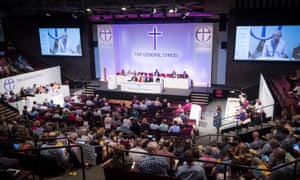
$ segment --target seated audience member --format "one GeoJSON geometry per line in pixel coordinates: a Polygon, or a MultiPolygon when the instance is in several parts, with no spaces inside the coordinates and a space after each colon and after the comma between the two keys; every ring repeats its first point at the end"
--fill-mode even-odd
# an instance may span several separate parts
{"type": "MultiPolygon", "coordinates": [[[[270,156],[269,165],[270,168],[275,168],[284,165],[286,162],[286,152],[283,148],[277,147],[279,148],[274,149],[270,156]]],[[[271,173],[269,177],[270,180],[276,180],[289,179],[293,179],[293,167],[290,165],[284,167],[271,171],[271,173]]]]}
{"type": "Polygon", "coordinates": [[[282,127],[281,132],[284,138],[280,143],[280,147],[284,149],[284,150],[292,155],[294,155],[294,152],[293,145],[296,144],[296,139],[292,136],[287,128],[283,128],[282,127]]]}
{"type": "Polygon", "coordinates": [[[4,156],[0,156],[0,170],[6,170],[11,168],[12,169],[20,169],[21,165],[20,167],[19,160],[15,158],[9,158],[4,156]]]}
{"type": "MultiPolygon", "coordinates": [[[[240,163],[238,159],[233,159],[231,163],[230,164],[228,171],[226,173],[226,180],[245,180],[245,179],[242,175],[241,177],[240,171],[240,167],[237,166],[241,164],[240,163]]],[[[218,173],[216,179],[217,180],[221,180],[225,179],[224,177],[224,173],[218,173]]]]}
{"type": "Polygon", "coordinates": [[[185,160],[184,164],[178,167],[176,174],[176,176],[183,180],[206,180],[207,178],[205,172],[205,171],[202,167],[197,165],[193,160],[194,158],[194,154],[193,150],[189,149],[185,151],[184,156],[185,160]]]}
{"type": "MultiPolygon", "coordinates": [[[[41,150],[41,155],[47,156],[54,157],[57,161],[58,166],[62,168],[66,167],[69,161],[69,156],[65,148],[56,148],[54,149],[49,149],[41,150]]],[[[56,147],[56,140],[55,138],[57,137],[56,132],[53,131],[48,134],[48,137],[50,138],[54,138],[48,140],[47,143],[42,145],[41,148],[54,147],[56,147]]]]}
{"type": "Polygon", "coordinates": [[[167,139],[164,139],[161,145],[161,148],[159,150],[158,149],[156,153],[159,155],[167,156],[165,157],[169,165],[172,167],[171,165],[173,165],[175,161],[174,160],[176,159],[173,159],[177,156],[173,155],[175,154],[169,151],[171,150],[169,150],[171,146],[171,141],[167,139]]]}
{"type": "Polygon", "coordinates": [[[137,138],[135,142],[135,146],[129,150],[130,152],[129,151],[129,156],[134,160],[132,161],[138,164],[140,160],[144,158],[146,155],[147,151],[142,148],[142,138],[137,138]],[[146,154],[143,154],[144,153],[146,154]]]}
{"type": "MultiPolygon", "coordinates": [[[[228,150],[222,150],[220,153],[220,157],[221,163],[226,164],[230,164],[232,162],[233,156],[230,151],[231,150],[226,151],[228,150]]],[[[214,174],[223,173],[225,172],[225,166],[220,164],[217,164],[214,170],[213,169],[214,173],[214,174]]]]}
{"type": "Polygon", "coordinates": [[[243,124],[247,117],[246,115],[245,108],[244,110],[243,106],[240,106],[237,112],[236,113],[236,120],[237,118],[240,122],[241,123],[243,124]]]}
{"type": "Polygon", "coordinates": [[[168,132],[169,127],[168,123],[169,122],[165,119],[164,118],[159,126],[159,130],[162,132],[168,132]]]}
{"type": "Polygon", "coordinates": [[[140,172],[145,173],[160,175],[167,175],[167,170],[169,169],[169,165],[166,160],[165,157],[155,155],[158,149],[158,145],[157,142],[153,141],[149,141],[151,142],[148,142],[146,149],[149,154],[144,158],[139,161],[138,166],[140,172]]]}
{"type": "Polygon", "coordinates": [[[170,126],[168,130],[168,133],[180,133],[180,127],[177,122],[178,121],[174,121],[173,123],[174,124],[170,126]]]}
{"type": "Polygon", "coordinates": [[[202,153],[201,154],[201,158],[200,156],[199,160],[207,161],[209,162],[203,162],[203,167],[206,168],[210,169],[211,167],[211,171],[214,166],[215,168],[215,164],[213,163],[208,163],[211,162],[217,162],[217,159],[212,157],[212,148],[209,146],[205,146],[205,147],[202,153]]]}
{"type": "Polygon", "coordinates": [[[249,148],[252,149],[257,150],[262,148],[265,143],[261,138],[260,139],[259,133],[258,131],[254,131],[252,134],[253,140],[250,144],[249,142],[249,148]]]}
{"type": "Polygon", "coordinates": [[[128,154],[124,152],[125,148],[124,146],[120,144],[116,144],[114,148],[114,151],[112,161],[112,167],[115,168],[122,168],[129,169],[131,166],[133,162],[132,159],[132,157],[128,156],[128,154]]]}
{"type": "Polygon", "coordinates": [[[257,154],[260,155],[270,155],[273,150],[278,147],[279,147],[279,143],[277,139],[275,138],[273,138],[272,134],[266,134],[266,142],[262,148],[258,150],[257,154]]]}

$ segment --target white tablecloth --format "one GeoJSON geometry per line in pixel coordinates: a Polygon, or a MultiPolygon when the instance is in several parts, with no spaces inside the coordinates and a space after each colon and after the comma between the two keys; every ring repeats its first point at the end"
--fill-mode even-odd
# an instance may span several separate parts
{"type": "Polygon", "coordinates": [[[133,92],[142,93],[161,93],[163,90],[163,85],[160,81],[160,83],[152,82],[140,82],[124,81],[125,82],[121,82],[121,91],[133,92]]]}

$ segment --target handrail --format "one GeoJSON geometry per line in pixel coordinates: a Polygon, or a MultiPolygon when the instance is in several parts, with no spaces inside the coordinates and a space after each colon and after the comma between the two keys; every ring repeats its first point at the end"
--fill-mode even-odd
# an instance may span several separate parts
{"type": "MultiPolygon", "coordinates": [[[[27,140],[33,140],[35,145],[35,147],[34,148],[26,149],[17,149],[1,150],[0,148],[0,153],[5,153],[22,152],[37,152],[36,155],[39,156],[40,156],[40,151],[42,150],[51,149],[55,149],[66,148],[68,152],[69,149],[70,151],[70,148],[75,147],[79,148],[80,152],[81,160],[82,167],[81,165],[83,180],[85,180],[86,179],[84,163],[83,148],[82,146],[78,145],[70,145],[70,141],[68,137],[58,137],[56,138],[15,138],[14,140],[18,141],[27,140]],[[52,140],[56,140],[58,139],[66,139],[68,140],[67,143],[69,145],[63,146],[47,147],[37,148],[37,141],[34,140],[38,140],[43,141],[52,140]]],[[[6,141],[10,141],[12,140],[7,140],[1,139],[0,142],[6,141]]]]}
{"type": "MultiPolygon", "coordinates": [[[[208,161],[204,160],[194,159],[194,161],[209,163],[217,165],[223,165],[224,167],[224,180],[226,180],[226,173],[228,166],[232,166],[253,170],[258,170],[263,171],[272,172],[281,168],[283,168],[292,164],[294,164],[293,171],[293,179],[296,179],[296,172],[297,164],[300,163],[300,158],[299,158],[295,160],[284,164],[275,168],[271,168],[263,169],[255,167],[248,166],[242,165],[235,165],[219,162],[208,161]]],[[[126,150],[119,150],[124,153],[122,153],[122,160],[124,163],[125,158],[125,154],[130,153],[135,153],[139,154],[152,155],[169,158],[171,159],[186,160],[186,158],[177,157],[165,155],[154,154],[146,152],[142,152],[126,150]]],[[[107,144],[106,143],[106,149],[108,150],[107,146],[113,149],[114,149],[114,147],[107,144]]],[[[170,166],[170,169],[173,169],[175,167],[170,166]]],[[[125,162],[124,164],[123,162],[123,168],[125,168],[124,166],[125,162]]]]}
{"type": "MultiPolygon", "coordinates": [[[[254,110],[258,110],[267,108],[268,107],[274,106],[274,104],[268,104],[270,105],[266,105],[264,106],[259,108],[255,108],[254,110]]],[[[235,122],[230,122],[228,123],[222,124],[221,127],[226,125],[235,124],[237,123],[235,122]]],[[[233,115],[231,116],[222,118],[221,121],[227,119],[235,117],[235,115],[233,115]]]]}
{"type": "MultiPolygon", "coordinates": [[[[22,152],[39,152],[36,154],[39,158],[40,154],[40,151],[48,149],[59,149],[64,148],[68,149],[74,147],[76,147],[80,149],[81,159],[81,163],[85,162],[84,161],[83,155],[83,151],[82,146],[78,145],[70,145],[66,146],[60,146],[50,147],[36,148],[28,149],[16,150],[18,149],[14,150],[0,150],[0,153],[5,153],[22,152]]],[[[86,179],[85,171],[85,167],[83,165],[81,166],[83,179],[84,180],[86,179]]],[[[40,161],[37,162],[40,163],[40,161]]]]}

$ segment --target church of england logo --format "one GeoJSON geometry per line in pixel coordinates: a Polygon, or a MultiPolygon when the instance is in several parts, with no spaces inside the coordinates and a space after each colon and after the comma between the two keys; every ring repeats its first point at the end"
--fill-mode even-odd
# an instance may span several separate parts
{"type": "Polygon", "coordinates": [[[6,79],[4,82],[4,88],[6,91],[10,91],[15,89],[15,83],[13,79],[6,79]]]}
{"type": "Polygon", "coordinates": [[[101,38],[99,39],[104,42],[108,42],[112,40],[112,36],[113,37],[111,28],[107,27],[102,27],[99,31],[99,35],[97,35],[101,38]]]}
{"type": "Polygon", "coordinates": [[[195,31],[195,39],[196,39],[198,43],[204,43],[208,42],[211,38],[212,34],[212,32],[210,27],[205,25],[201,25],[200,27],[199,25],[195,31]]]}

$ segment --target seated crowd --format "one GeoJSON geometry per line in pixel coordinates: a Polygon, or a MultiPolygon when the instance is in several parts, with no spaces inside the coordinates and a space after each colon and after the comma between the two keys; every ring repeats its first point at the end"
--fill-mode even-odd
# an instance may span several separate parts
{"type": "Polygon", "coordinates": [[[21,87],[19,91],[16,92],[12,90],[8,92],[9,91],[2,92],[0,98],[1,101],[5,103],[21,101],[20,100],[26,99],[27,96],[34,96],[37,94],[41,94],[50,93],[53,95],[57,94],[57,92],[60,88],[61,85],[59,83],[53,82],[55,83],[45,84],[47,85],[42,85],[36,86],[38,85],[34,84],[25,88],[26,87],[21,87]]]}
{"type": "Polygon", "coordinates": [[[0,56],[0,77],[2,78],[11,76],[23,73],[34,71],[34,68],[27,59],[25,59],[21,53],[9,42],[7,43],[2,43],[0,46],[1,55],[0,56]]]}
{"type": "MultiPolygon", "coordinates": [[[[5,134],[10,138],[15,137],[36,137],[41,138],[58,137],[68,137],[71,145],[80,142],[96,147],[100,146],[101,150],[95,151],[97,164],[101,164],[106,160],[110,160],[113,167],[131,169],[138,172],[155,174],[176,176],[182,179],[187,179],[191,176],[197,179],[206,179],[210,177],[221,179],[226,175],[228,179],[235,177],[249,179],[259,176],[274,179],[281,176],[283,170],[286,178],[293,177],[293,171],[291,166],[270,172],[266,171],[250,170],[246,168],[239,167],[235,165],[243,165],[247,167],[270,169],[294,160],[299,157],[300,151],[294,149],[294,145],[300,143],[292,136],[295,132],[292,127],[298,123],[297,119],[290,120],[282,119],[276,123],[271,133],[263,137],[257,132],[253,133],[253,142],[242,142],[239,137],[230,138],[226,136],[222,136],[222,141],[211,140],[210,144],[197,147],[194,144],[195,136],[199,133],[196,124],[189,124],[188,115],[191,103],[174,104],[165,99],[161,100],[158,98],[151,100],[147,98],[143,99],[133,98],[131,105],[110,103],[108,99],[97,94],[92,96],[75,95],[67,100],[63,107],[53,103],[36,104],[32,110],[25,110],[18,120],[7,122],[1,118],[1,132],[5,134]],[[180,132],[185,128],[189,128],[189,136],[181,136],[180,132]],[[224,164],[229,165],[226,170],[224,164]]],[[[67,164],[73,168],[81,167],[78,156],[78,149],[72,148],[71,150],[61,149],[55,155],[62,165],[67,164]]],[[[29,149],[36,146],[43,147],[67,145],[65,141],[58,139],[42,141],[36,145],[31,141],[18,142],[17,149],[29,149]]],[[[44,155],[54,154],[49,150],[42,150],[44,155]]],[[[16,149],[11,145],[10,148],[16,149]]]]}

